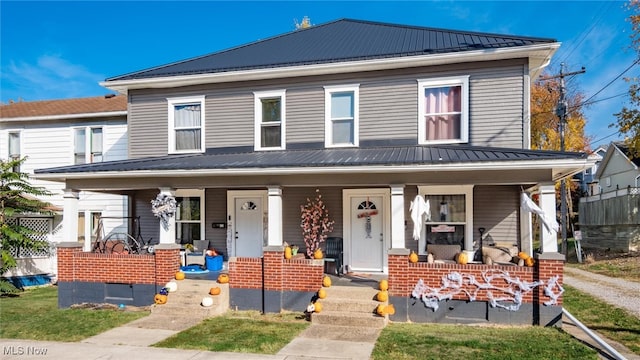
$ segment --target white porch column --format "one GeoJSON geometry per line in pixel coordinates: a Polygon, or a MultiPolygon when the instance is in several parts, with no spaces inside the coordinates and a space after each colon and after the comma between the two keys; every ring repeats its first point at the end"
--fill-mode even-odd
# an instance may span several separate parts
{"type": "MultiPolygon", "coordinates": [[[[540,184],[539,188],[540,202],[539,206],[549,219],[556,219],[556,198],[555,183],[546,183],[544,184],[540,184]]],[[[557,232],[546,227],[540,221],[541,251],[543,253],[558,253],[557,232]]]]}
{"type": "Polygon", "coordinates": [[[398,249],[405,249],[405,213],[404,190],[405,185],[392,185],[391,188],[391,248],[398,249]]]}
{"type": "Polygon", "coordinates": [[[533,242],[532,219],[532,214],[521,209],[520,212],[520,241],[521,247],[520,251],[526,252],[529,256],[533,256],[533,242]]]}
{"type": "MultiPolygon", "coordinates": [[[[63,189],[63,233],[64,237],[63,242],[77,242],[78,238],[78,206],[79,194],[78,190],[72,189],[63,189]]],[[[87,252],[91,251],[91,241],[89,237],[85,242],[83,247],[83,251],[87,252]]]]}
{"type": "MultiPolygon", "coordinates": [[[[176,240],[176,215],[175,215],[168,218],[168,222],[166,227],[163,225],[161,220],[159,218],[159,244],[175,244],[176,240]]],[[[169,196],[175,197],[175,189],[162,187],[163,188],[159,188],[161,194],[169,196]]]]}
{"type": "Polygon", "coordinates": [[[282,191],[281,187],[274,186],[268,188],[268,246],[283,246],[283,225],[282,208],[283,210],[282,201],[282,191]]]}

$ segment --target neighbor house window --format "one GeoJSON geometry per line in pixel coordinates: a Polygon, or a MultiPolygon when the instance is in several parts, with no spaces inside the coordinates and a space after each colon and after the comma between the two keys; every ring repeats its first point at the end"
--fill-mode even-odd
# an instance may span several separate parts
{"type": "Polygon", "coordinates": [[[81,211],[78,214],[78,242],[84,243],[87,238],[89,238],[92,244],[97,240],[98,235],[103,238],[105,236],[104,229],[98,226],[101,216],[101,212],[81,211]],[[99,235],[98,232],[103,232],[99,235]]]}
{"type": "Polygon", "coordinates": [[[173,98],[168,99],[168,116],[169,122],[168,126],[169,130],[168,139],[168,153],[175,153],[204,152],[205,148],[204,141],[204,121],[205,117],[204,106],[204,96],[195,97],[173,98]]]}
{"type": "Polygon", "coordinates": [[[176,217],[176,243],[181,244],[193,244],[193,240],[204,240],[204,190],[176,190],[176,197],[177,206],[176,217]]]}
{"type": "Polygon", "coordinates": [[[99,162],[103,162],[103,129],[99,127],[86,127],[82,128],[78,128],[74,129],[74,164],[81,164],[99,162]]]}
{"type": "Polygon", "coordinates": [[[430,143],[464,143],[468,141],[468,109],[469,77],[465,77],[441,78],[430,80],[418,80],[418,120],[419,142],[423,144],[430,143]]]}
{"type": "Polygon", "coordinates": [[[359,85],[351,85],[347,86],[329,86],[325,87],[325,147],[359,146],[359,85]]]}
{"type": "Polygon", "coordinates": [[[258,92],[254,92],[255,136],[255,150],[281,149],[285,149],[285,89],[280,91],[258,92]]]}
{"type": "MultiPolygon", "coordinates": [[[[20,132],[10,132],[8,140],[9,150],[8,156],[10,160],[17,160],[21,159],[20,132]]],[[[18,165],[13,167],[12,172],[20,172],[20,166],[18,165]]]]}

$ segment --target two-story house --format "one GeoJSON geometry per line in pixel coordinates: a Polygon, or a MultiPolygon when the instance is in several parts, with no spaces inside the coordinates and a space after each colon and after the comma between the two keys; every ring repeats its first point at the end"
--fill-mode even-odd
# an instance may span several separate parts
{"type": "MultiPolygon", "coordinates": [[[[430,245],[455,245],[473,257],[480,227],[494,243],[512,245],[532,255],[531,215],[520,208],[521,193],[537,193],[541,210],[555,215],[555,182],[591,165],[585,154],[530,150],[529,117],[530,84],[541,72],[561,44],[551,39],[457,31],[344,19],[292,32],[206,55],[106,79],[102,85],[128,96],[129,160],[37,170],[39,178],[65,183],[65,189],[126,193],[131,197],[135,216],[141,216],[147,236],[160,239],[160,246],[204,239],[229,259],[232,303],[240,308],[258,308],[266,302],[266,311],[307,306],[308,299],[296,295],[311,291],[284,284],[281,250],[284,242],[303,247],[300,207],[319,190],[335,224],[331,236],[343,238],[344,264],[349,271],[383,274],[389,277],[391,297],[406,318],[413,277],[401,276],[410,250],[426,256],[430,245]],[[176,198],[178,212],[162,227],[153,216],[150,202],[160,194],[176,198]],[[410,205],[419,197],[430,204],[430,214],[417,222],[419,236],[415,240],[410,205]],[[270,283],[261,282],[252,270],[262,261],[270,283]],[[281,264],[271,269],[271,260],[281,264]]],[[[560,261],[555,230],[542,227],[541,251],[552,259],[560,261]]]]}
{"type": "MultiPolygon", "coordinates": [[[[31,175],[37,168],[97,163],[127,159],[127,96],[108,96],[40,101],[22,101],[0,106],[0,157],[7,159],[28,157],[20,170],[31,175]]],[[[128,210],[127,197],[123,196],[96,192],[80,191],[77,208],[72,210],[77,218],[73,239],[66,237],[62,225],[62,215],[64,183],[38,179],[31,177],[30,184],[43,187],[51,192],[52,196],[42,199],[51,203],[58,211],[50,216],[35,216],[31,214],[24,214],[14,219],[38,232],[40,238],[55,243],[76,239],[90,249],[90,239],[96,238],[100,217],[106,217],[102,231],[106,234],[113,231],[127,231],[127,221],[120,218],[126,215],[128,210]]],[[[39,283],[57,274],[55,251],[32,254],[22,251],[18,260],[18,267],[9,274],[1,275],[14,278],[21,284],[39,283]]]]}

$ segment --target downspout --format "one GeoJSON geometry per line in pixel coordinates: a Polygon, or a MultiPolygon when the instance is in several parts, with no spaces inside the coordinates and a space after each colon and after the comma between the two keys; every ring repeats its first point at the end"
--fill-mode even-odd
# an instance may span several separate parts
{"type": "Polygon", "coordinates": [[[261,258],[261,274],[262,282],[261,293],[262,291],[261,298],[261,309],[263,316],[265,313],[265,273],[264,258],[264,254],[261,258]]]}
{"type": "Polygon", "coordinates": [[[626,360],[626,358],[618,352],[583,324],[569,313],[564,307],[563,310],[563,314],[569,318],[575,325],[583,331],[607,351],[617,360],[626,360]]]}

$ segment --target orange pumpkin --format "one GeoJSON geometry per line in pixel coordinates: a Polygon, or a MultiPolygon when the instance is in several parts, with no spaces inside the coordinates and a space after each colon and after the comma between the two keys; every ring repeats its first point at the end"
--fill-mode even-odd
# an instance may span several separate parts
{"type": "Polygon", "coordinates": [[[184,280],[185,278],[185,273],[181,271],[177,271],[179,272],[176,272],[175,277],[176,280],[184,280]]]}
{"type": "Polygon", "coordinates": [[[393,304],[390,304],[386,306],[385,311],[388,315],[394,315],[395,313],[395,309],[393,304]]]}
{"type": "Polygon", "coordinates": [[[530,257],[527,253],[521,251],[521,252],[518,253],[518,257],[521,259],[525,260],[530,257]]]}
{"type": "Polygon", "coordinates": [[[316,313],[320,313],[322,310],[322,304],[319,302],[315,302],[314,305],[314,310],[316,313]]]}
{"type": "Polygon", "coordinates": [[[418,261],[418,256],[413,250],[409,256],[409,261],[412,263],[417,263],[418,261]]]}
{"type": "Polygon", "coordinates": [[[379,288],[381,291],[385,291],[388,290],[388,280],[384,279],[379,282],[379,288]]]}
{"type": "Polygon", "coordinates": [[[466,253],[464,252],[460,252],[457,257],[458,263],[464,265],[468,263],[468,257],[466,253]]]}
{"type": "Polygon", "coordinates": [[[534,266],[535,262],[533,258],[531,257],[527,257],[529,258],[525,259],[525,265],[529,267],[530,267],[534,266]]]}
{"type": "Polygon", "coordinates": [[[322,283],[324,287],[330,287],[332,283],[331,282],[331,278],[328,276],[324,276],[323,281],[322,283]]]}
{"type": "Polygon", "coordinates": [[[386,306],[383,304],[379,304],[376,308],[376,313],[380,316],[385,316],[386,312],[386,306]]]}
{"type": "Polygon", "coordinates": [[[209,294],[212,295],[218,295],[222,292],[221,291],[220,287],[216,287],[218,286],[210,288],[209,294]]]}
{"type": "Polygon", "coordinates": [[[379,291],[376,297],[378,301],[382,302],[386,302],[388,299],[388,292],[386,291],[379,291]]]}
{"type": "Polygon", "coordinates": [[[321,249],[319,248],[318,248],[313,252],[314,259],[322,259],[323,257],[323,253],[321,249]]]}
{"type": "Polygon", "coordinates": [[[217,282],[223,284],[229,283],[229,278],[228,274],[220,274],[217,279],[217,282]]]}
{"type": "Polygon", "coordinates": [[[292,250],[290,246],[286,246],[285,249],[284,255],[285,259],[291,259],[292,257],[292,250]]]}
{"type": "Polygon", "coordinates": [[[326,297],[326,291],[322,288],[318,290],[317,294],[319,299],[325,299],[326,297]]]}
{"type": "Polygon", "coordinates": [[[168,297],[167,295],[157,294],[154,297],[154,302],[159,305],[166,304],[168,299],[168,297]]]}

